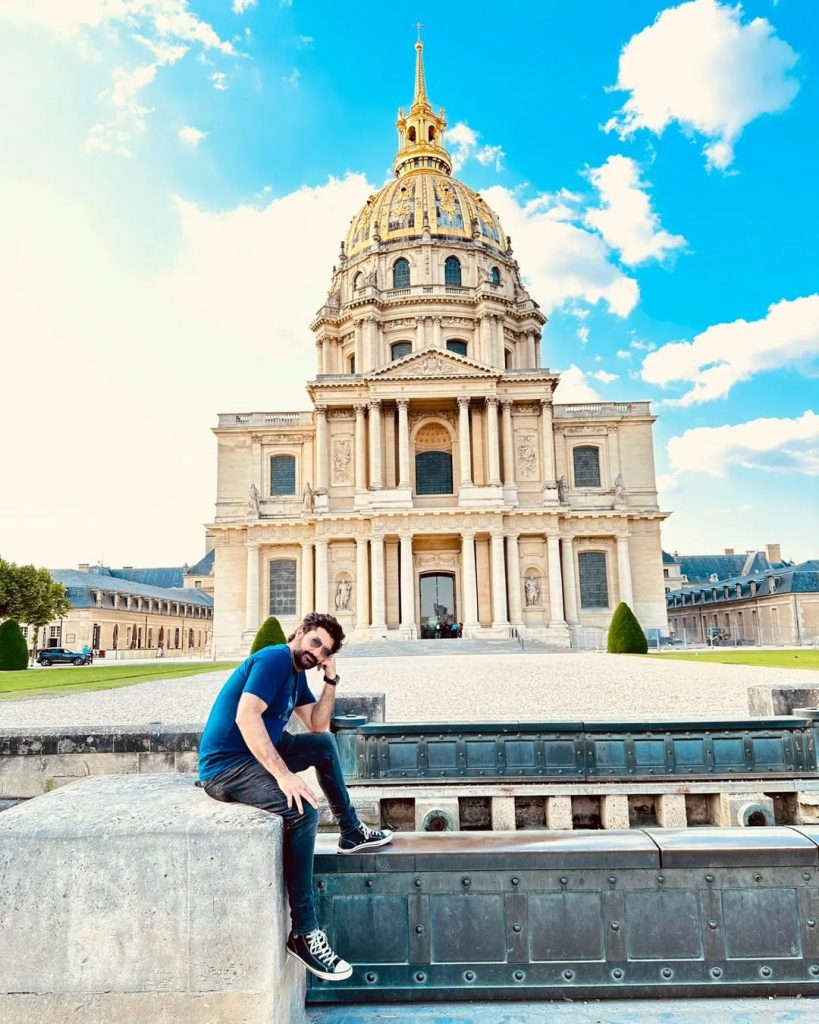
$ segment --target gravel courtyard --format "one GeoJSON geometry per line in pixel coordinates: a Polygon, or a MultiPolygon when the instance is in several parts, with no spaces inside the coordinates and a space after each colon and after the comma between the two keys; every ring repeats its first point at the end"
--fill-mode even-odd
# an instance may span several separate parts
{"type": "MultiPolygon", "coordinates": [[[[340,693],[385,692],[388,721],[542,721],[546,720],[741,717],[748,714],[747,691],[750,685],[784,685],[819,686],[819,671],[794,671],[681,661],[658,656],[644,658],[580,652],[534,653],[371,657],[339,656],[340,693]]],[[[151,723],[203,725],[214,697],[229,673],[223,671],[187,678],[156,681],[119,689],[0,703],[0,727],[141,725],[151,723]]],[[[316,690],[318,674],[314,672],[307,677],[316,690]]]]}

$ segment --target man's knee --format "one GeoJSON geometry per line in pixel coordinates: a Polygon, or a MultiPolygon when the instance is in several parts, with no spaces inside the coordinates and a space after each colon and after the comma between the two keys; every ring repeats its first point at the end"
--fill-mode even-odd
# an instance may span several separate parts
{"type": "Polygon", "coordinates": [[[303,810],[299,812],[295,804],[282,816],[285,820],[286,826],[294,830],[317,831],[319,815],[319,811],[310,804],[303,800],[302,802],[303,810]]]}

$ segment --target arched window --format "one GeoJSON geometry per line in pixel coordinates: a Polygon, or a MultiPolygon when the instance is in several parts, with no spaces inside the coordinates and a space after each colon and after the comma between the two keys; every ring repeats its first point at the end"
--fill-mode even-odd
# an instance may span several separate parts
{"type": "Polygon", "coordinates": [[[393,288],[403,288],[410,287],[411,280],[410,275],[410,266],[407,258],[399,258],[395,263],[393,267],[393,288]]]}
{"type": "Polygon", "coordinates": [[[351,354],[348,361],[349,370],[348,372],[352,375],[354,375],[356,371],[355,368],[355,354],[351,354]]]}
{"type": "Polygon", "coordinates": [[[595,446],[578,446],[573,449],[574,486],[578,488],[583,487],[600,487],[600,473],[599,448],[595,446]]]}
{"type": "Polygon", "coordinates": [[[606,552],[593,551],[578,552],[578,568],[581,602],[582,609],[601,608],[608,608],[609,604],[606,563],[606,552]]]}
{"type": "Polygon", "coordinates": [[[428,131],[428,140],[431,144],[435,142],[435,130],[434,126],[430,125],[428,131]]]}
{"type": "Polygon", "coordinates": [[[296,560],[280,559],[271,562],[269,572],[269,615],[296,615],[296,560]]]}
{"type": "Polygon", "coordinates": [[[467,343],[461,340],[453,339],[446,342],[446,348],[450,351],[463,356],[467,356],[467,343]]]}
{"type": "Polygon", "coordinates": [[[510,368],[512,364],[512,353],[510,349],[505,349],[505,368],[510,368]]]}
{"type": "Polygon", "coordinates": [[[494,285],[501,285],[501,276],[498,267],[492,267],[491,272],[491,283],[494,285]]]}
{"type": "Polygon", "coordinates": [[[364,277],[363,273],[359,272],[354,276],[353,286],[354,290],[358,290],[362,288],[364,284],[364,277]]]}
{"type": "Polygon", "coordinates": [[[392,362],[411,353],[412,349],[412,342],[402,341],[391,345],[390,349],[392,362]]]}
{"type": "Polygon", "coordinates": [[[461,286],[462,281],[461,272],[461,265],[459,260],[454,256],[449,256],[445,262],[445,286],[461,286]]]}
{"type": "Polygon", "coordinates": [[[414,126],[410,126],[408,133],[408,138],[410,143],[415,143],[416,139],[416,130],[414,126]]]}
{"type": "Polygon", "coordinates": [[[450,452],[434,451],[424,451],[416,454],[416,491],[417,495],[449,494],[453,493],[452,458],[450,452]]]}
{"type": "Polygon", "coordinates": [[[271,479],[270,492],[272,496],[284,496],[295,495],[296,491],[295,466],[295,457],[290,455],[278,455],[271,457],[270,461],[271,469],[271,479]]]}

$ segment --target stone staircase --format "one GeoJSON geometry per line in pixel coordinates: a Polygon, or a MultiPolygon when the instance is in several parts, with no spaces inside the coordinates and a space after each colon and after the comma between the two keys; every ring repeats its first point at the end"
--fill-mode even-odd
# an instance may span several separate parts
{"type": "Polygon", "coordinates": [[[526,638],[523,642],[514,638],[503,639],[476,639],[444,640],[420,639],[416,640],[398,639],[387,639],[371,641],[353,642],[345,645],[344,652],[345,658],[428,656],[443,656],[447,657],[469,655],[496,654],[514,654],[538,652],[561,654],[572,653],[570,649],[550,645],[545,641],[526,638]]]}

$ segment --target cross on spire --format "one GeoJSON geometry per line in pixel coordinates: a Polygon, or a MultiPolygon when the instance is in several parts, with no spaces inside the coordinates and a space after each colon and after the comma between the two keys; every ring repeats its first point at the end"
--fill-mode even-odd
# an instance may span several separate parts
{"type": "Polygon", "coordinates": [[[418,42],[422,41],[421,40],[421,30],[424,26],[419,20],[415,25],[418,35],[418,42]]]}

